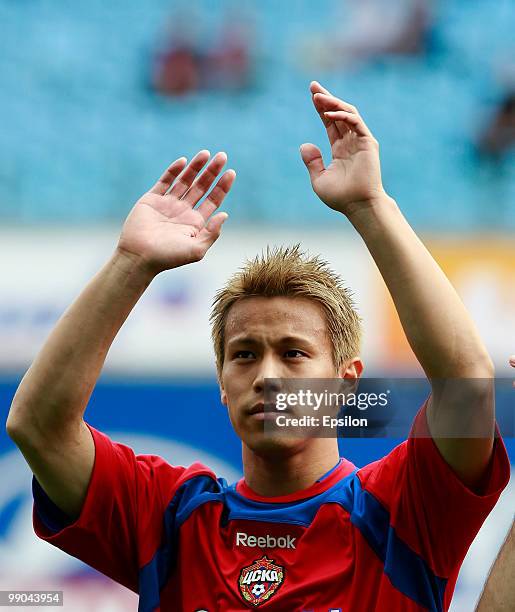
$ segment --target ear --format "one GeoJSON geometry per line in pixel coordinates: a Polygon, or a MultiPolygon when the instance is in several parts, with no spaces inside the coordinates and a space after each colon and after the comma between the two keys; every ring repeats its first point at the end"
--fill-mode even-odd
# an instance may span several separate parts
{"type": "Polygon", "coordinates": [[[339,376],[342,378],[360,378],[364,368],[364,365],[362,361],[359,357],[354,357],[349,361],[345,362],[341,367],[339,371],[339,376]]]}
{"type": "Polygon", "coordinates": [[[222,381],[219,379],[220,396],[221,402],[224,406],[227,406],[227,398],[223,385],[222,381]]]}

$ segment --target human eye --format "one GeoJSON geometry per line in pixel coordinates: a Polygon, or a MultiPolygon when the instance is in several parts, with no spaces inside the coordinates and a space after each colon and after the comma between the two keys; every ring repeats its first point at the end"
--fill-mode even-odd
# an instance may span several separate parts
{"type": "Polygon", "coordinates": [[[306,355],[305,353],[297,349],[289,349],[289,350],[285,352],[285,356],[289,357],[290,358],[294,358],[305,357],[306,355]]]}
{"type": "Polygon", "coordinates": [[[250,351],[246,350],[239,350],[234,353],[233,358],[236,359],[248,359],[254,356],[254,355],[255,354],[250,351]]]}

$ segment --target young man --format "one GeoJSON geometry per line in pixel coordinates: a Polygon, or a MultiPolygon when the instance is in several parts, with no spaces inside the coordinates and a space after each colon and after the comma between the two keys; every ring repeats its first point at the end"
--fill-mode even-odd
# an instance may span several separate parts
{"type": "Polygon", "coordinates": [[[369,248],[391,293],[409,341],[432,386],[432,395],[416,417],[413,435],[384,458],[359,470],[338,455],[337,439],[269,437],[263,433],[265,378],[358,378],[363,368],[359,355],[359,320],[339,279],[318,258],[307,258],[297,249],[280,249],[250,263],[217,294],[213,312],[213,335],[222,401],[242,442],[244,478],[230,487],[204,466],[173,467],[154,456],[135,456],[128,447],[114,443],[84,422],[83,413],[113,339],[140,296],[157,273],[200,260],[219,236],[226,214],[215,213],[235,179],[232,170],[224,173],[205,201],[195,208],[223,167],[226,157],[218,153],[194,182],[209,155],[203,150],[188,164],[179,158],[136,204],[125,223],[116,252],[61,319],[17,390],[8,420],[8,430],[34,471],[34,523],[37,534],[140,594],[140,610],[230,611],[260,608],[271,611],[447,610],[463,555],[509,479],[509,465],[502,441],[495,437],[491,385],[493,366],[472,322],[448,280],[406,222],[393,199],[386,194],[381,181],[378,145],[356,109],[313,82],[312,101],[326,128],[333,156],[327,169],[317,146],[305,143],[300,150],[315,192],[328,206],[349,219],[369,248]],[[441,379],[466,380],[447,393],[441,379]]]}

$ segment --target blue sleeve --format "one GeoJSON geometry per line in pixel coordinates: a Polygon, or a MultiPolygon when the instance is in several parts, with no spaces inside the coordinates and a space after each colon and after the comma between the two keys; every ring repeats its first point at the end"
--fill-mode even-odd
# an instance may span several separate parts
{"type": "Polygon", "coordinates": [[[50,532],[56,533],[73,523],[73,520],[65,513],[50,499],[34,476],[32,482],[32,490],[34,502],[34,507],[39,519],[50,532]]]}

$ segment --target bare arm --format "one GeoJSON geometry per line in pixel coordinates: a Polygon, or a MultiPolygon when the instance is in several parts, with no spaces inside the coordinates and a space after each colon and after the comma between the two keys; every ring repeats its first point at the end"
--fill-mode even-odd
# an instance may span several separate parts
{"type": "Polygon", "coordinates": [[[508,612],[515,609],[515,522],[513,522],[507,536],[495,561],[492,567],[479,601],[475,612],[508,612]]]}
{"type": "Polygon", "coordinates": [[[137,202],[126,221],[115,253],[60,319],[20,384],[13,401],[7,421],[7,431],[22,452],[41,486],[58,507],[72,517],[78,516],[84,500],[94,464],[94,445],[90,432],[83,420],[83,414],[112,342],[127,317],[156,274],[162,271],[200,260],[219,235],[227,213],[218,213],[206,223],[209,217],[220,205],[231,186],[235,176],[233,171],[225,172],[209,195],[198,208],[193,208],[207,192],[227,160],[224,154],[216,155],[197,180],[193,181],[210,156],[208,151],[198,153],[188,166],[185,158],[181,158],[171,165],[152,189],[137,202]]]}
{"type": "MultiPolygon", "coordinates": [[[[515,521],[513,521],[503,544],[492,566],[476,608],[476,612],[508,612],[515,609],[515,521]]],[[[515,354],[508,359],[511,366],[515,368],[515,354]]]]}
{"type": "Polygon", "coordinates": [[[478,483],[488,463],[492,451],[494,419],[492,387],[493,365],[473,323],[463,304],[443,272],[411,228],[393,199],[387,195],[382,185],[379,156],[379,146],[355,107],[333,96],[316,82],[310,86],[315,107],[326,127],[332,150],[332,162],[326,169],[319,148],[311,144],[302,145],[301,154],[309,172],[314,190],[327,205],[347,216],[366,244],[391,294],[409,343],[432,385],[433,391],[427,414],[430,430],[442,455],[465,483],[472,485],[478,483]],[[454,438],[444,435],[451,430],[471,437],[454,438]],[[455,385],[443,385],[450,379],[459,380],[455,385]]]}

